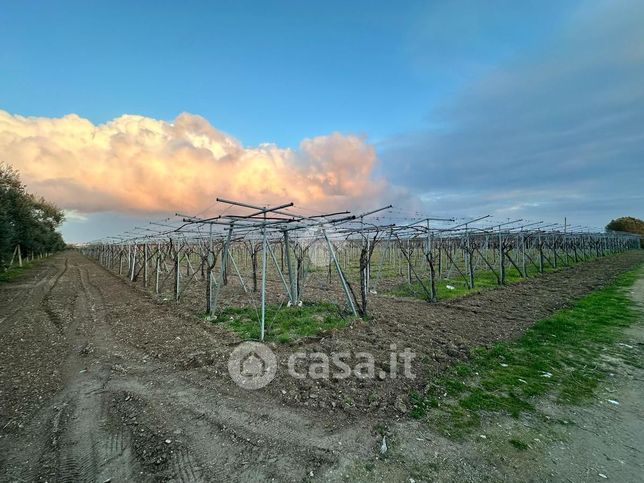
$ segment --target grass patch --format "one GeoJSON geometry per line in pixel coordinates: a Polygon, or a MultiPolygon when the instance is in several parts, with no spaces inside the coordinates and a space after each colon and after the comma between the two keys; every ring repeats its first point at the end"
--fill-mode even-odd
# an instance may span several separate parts
{"type": "MultiPolygon", "coordinates": [[[[300,338],[315,336],[324,331],[344,327],[349,321],[348,314],[344,313],[338,306],[328,303],[320,303],[296,307],[266,306],[266,339],[285,343],[300,338]]],[[[218,319],[245,340],[260,340],[260,324],[261,316],[259,310],[252,307],[226,309],[219,315],[218,319]]]]}
{"type": "Polygon", "coordinates": [[[528,449],[528,444],[520,440],[514,438],[509,440],[509,443],[516,449],[520,451],[524,451],[528,449]]]}
{"type": "Polygon", "coordinates": [[[24,273],[35,266],[40,260],[36,260],[28,262],[23,261],[23,267],[14,266],[5,271],[0,271],[0,283],[5,283],[10,282],[15,279],[19,277],[24,273]]]}
{"type": "Polygon", "coordinates": [[[534,397],[549,396],[561,404],[581,404],[590,397],[608,370],[601,362],[601,356],[609,351],[620,352],[616,343],[625,328],[637,320],[637,314],[625,291],[638,277],[638,270],[633,270],[618,277],[615,282],[580,299],[572,308],[560,311],[548,318],[538,322],[516,341],[499,343],[490,348],[475,349],[469,361],[457,363],[436,379],[430,382],[428,393],[411,395],[412,416],[426,419],[444,434],[458,438],[479,425],[482,413],[502,413],[517,417],[523,413],[534,411],[534,397]]]}
{"type": "MultiPolygon", "coordinates": [[[[492,271],[486,270],[477,270],[475,273],[474,289],[470,290],[462,277],[438,280],[436,283],[437,299],[441,300],[459,297],[475,292],[499,287],[497,277],[492,271]]],[[[408,282],[402,283],[392,290],[392,295],[417,298],[426,299],[427,295],[420,283],[417,280],[410,284],[408,282]]],[[[514,283],[524,279],[514,267],[506,269],[506,284],[514,283]]],[[[425,286],[429,291],[429,281],[424,281],[425,286]]]]}

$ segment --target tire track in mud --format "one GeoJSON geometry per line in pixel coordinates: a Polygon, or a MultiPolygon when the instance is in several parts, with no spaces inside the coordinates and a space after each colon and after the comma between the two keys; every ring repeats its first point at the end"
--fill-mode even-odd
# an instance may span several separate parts
{"type": "MultiPolygon", "coordinates": [[[[128,366],[131,377],[113,379],[110,383],[112,391],[121,391],[115,402],[116,410],[124,423],[129,425],[134,437],[138,457],[149,466],[182,481],[222,481],[234,476],[243,480],[276,480],[299,481],[311,471],[318,472],[336,465],[341,458],[340,451],[351,446],[358,439],[358,431],[351,429],[337,431],[324,427],[324,422],[315,422],[291,410],[269,408],[270,402],[252,401],[244,403],[244,394],[222,398],[217,383],[208,388],[187,380],[163,367],[148,362],[145,366],[128,366]],[[150,461],[150,455],[165,454],[162,465],[157,460],[150,461]],[[173,452],[168,453],[165,438],[171,439],[173,452]],[[142,425],[146,431],[139,432],[142,425]]],[[[361,440],[360,448],[370,448],[372,442],[369,435],[361,440]]]]}
{"type": "Polygon", "coordinates": [[[89,302],[97,296],[89,285],[87,272],[79,265],[78,269],[79,293],[74,306],[73,316],[74,324],[67,330],[69,338],[81,343],[78,347],[86,347],[90,344],[96,347],[93,360],[89,361],[83,360],[73,351],[68,362],[71,377],[62,395],[66,416],[58,419],[63,422],[55,437],[56,444],[52,445],[57,459],[56,477],[62,481],[93,481],[110,479],[123,480],[132,479],[138,466],[132,457],[129,432],[119,425],[111,424],[110,405],[105,401],[106,390],[111,374],[111,366],[108,360],[103,360],[102,345],[105,341],[105,318],[103,309],[96,310],[97,305],[89,302]],[[94,333],[98,335],[100,340],[89,339],[84,335],[94,333]]]}
{"type": "MultiPolygon", "coordinates": [[[[209,388],[196,385],[159,369],[157,375],[163,384],[142,374],[135,379],[113,382],[114,390],[118,386],[123,392],[116,407],[124,421],[136,420],[138,425],[144,423],[154,433],[164,435],[181,434],[181,455],[175,455],[171,458],[176,477],[181,478],[199,467],[208,480],[224,480],[233,476],[245,480],[276,480],[300,481],[311,471],[318,472],[337,466],[342,459],[342,454],[358,441],[358,447],[369,452],[372,443],[370,433],[349,427],[338,430],[325,427],[324,421],[316,422],[289,409],[269,407],[270,402],[263,403],[257,400],[245,401],[243,395],[221,397],[216,384],[209,388]],[[167,387],[173,387],[172,393],[168,393],[167,387]]],[[[184,481],[194,481],[194,476],[184,481]]]]}
{"type": "MultiPolygon", "coordinates": [[[[36,470],[32,467],[43,447],[42,437],[50,419],[56,415],[47,401],[62,387],[61,364],[69,347],[62,331],[62,320],[54,307],[47,305],[46,296],[58,297],[59,282],[69,274],[67,256],[60,254],[29,271],[31,278],[40,278],[36,283],[24,284],[14,292],[12,300],[20,302],[15,306],[6,305],[10,310],[6,316],[1,338],[2,372],[2,386],[0,402],[2,420],[7,422],[2,428],[0,458],[0,474],[6,474],[12,461],[27,461],[27,470],[13,471],[14,479],[20,479],[24,473],[33,475],[36,470]]],[[[56,427],[60,421],[58,417],[53,422],[56,427]]]]}
{"type": "Polygon", "coordinates": [[[62,369],[66,375],[64,388],[52,400],[32,421],[22,437],[11,447],[7,456],[12,474],[28,480],[82,481],[130,481],[136,479],[140,467],[132,456],[131,445],[131,436],[127,428],[119,424],[114,424],[114,416],[106,398],[107,388],[111,375],[111,364],[103,349],[105,330],[104,310],[95,310],[96,305],[89,302],[97,297],[88,283],[86,271],[75,263],[66,266],[49,285],[48,294],[52,300],[43,298],[41,305],[46,307],[50,321],[57,321],[57,330],[65,336],[69,351],[63,355],[64,361],[62,369]],[[56,289],[66,273],[64,294],[56,289]],[[95,331],[101,335],[95,341],[92,335],[95,331]],[[66,302],[72,307],[64,307],[66,302]]]}
{"type": "MultiPolygon", "coordinates": [[[[55,315],[48,305],[48,298],[53,290],[57,285],[59,281],[65,274],[68,268],[68,258],[65,256],[63,269],[56,272],[52,279],[45,275],[37,282],[33,284],[25,284],[12,287],[11,290],[15,291],[15,295],[6,301],[6,306],[8,307],[18,300],[31,300],[30,304],[19,303],[18,306],[2,318],[4,320],[15,317],[20,311],[32,309],[32,306],[40,306],[50,319],[55,326],[59,328],[59,320],[50,318],[55,315]],[[43,286],[45,287],[42,294],[38,295],[37,293],[43,286]],[[21,293],[20,289],[26,289],[28,293],[21,293]]],[[[3,288],[3,294],[7,292],[8,288],[3,288]]]]}
{"type": "Polygon", "coordinates": [[[63,270],[56,274],[51,282],[46,284],[46,288],[39,303],[40,309],[41,307],[49,320],[57,329],[63,335],[65,331],[64,325],[65,321],[62,315],[65,311],[65,307],[64,304],[58,304],[53,296],[55,294],[55,290],[59,285],[60,280],[67,274],[69,266],[69,261],[68,257],[65,257],[63,270]]]}
{"type": "MultiPolygon", "coordinates": [[[[147,455],[161,453],[166,449],[164,435],[171,439],[173,451],[167,455],[169,461],[162,471],[174,478],[196,481],[204,474],[207,480],[225,480],[232,476],[246,480],[279,480],[300,481],[312,471],[318,472],[338,465],[350,445],[359,439],[360,454],[371,452],[373,440],[369,432],[351,425],[338,429],[335,421],[320,418],[314,419],[291,408],[270,408],[275,401],[254,397],[244,390],[233,388],[234,396],[230,396],[231,386],[209,379],[197,370],[180,371],[150,360],[142,364],[127,360],[128,377],[114,377],[110,383],[110,389],[123,391],[115,406],[123,421],[131,427],[137,455],[142,462],[150,459],[147,455]],[[150,438],[145,430],[143,437],[138,429],[143,422],[158,438],[150,438]],[[181,445],[172,435],[180,431],[181,445]],[[146,411],[139,410],[138,405],[145,405],[146,411]]],[[[88,260],[87,264],[95,268],[93,283],[98,280],[97,292],[108,292],[112,300],[123,292],[122,304],[139,301],[139,295],[131,292],[131,288],[88,260]]],[[[153,323],[151,318],[136,323],[153,323]]],[[[162,317],[168,314],[157,314],[155,306],[153,314],[162,317]]],[[[200,337],[203,329],[196,327],[200,337]]]]}
{"type": "MultiPolygon", "coordinates": [[[[61,481],[100,481],[111,479],[116,481],[140,479],[141,467],[135,449],[136,438],[128,427],[122,423],[112,407],[112,400],[115,396],[109,387],[113,374],[114,358],[111,352],[115,342],[107,323],[104,297],[85,267],[79,264],[76,281],[79,291],[74,310],[73,318],[76,323],[68,327],[67,335],[79,347],[91,347],[92,361],[86,361],[73,354],[68,363],[71,375],[62,396],[64,412],[56,418],[60,422],[53,438],[57,443],[52,447],[56,457],[55,471],[51,474],[61,481]]],[[[173,455],[172,467],[176,473],[186,481],[199,480],[199,472],[190,453],[185,449],[181,454],[173,455]]],[[[122,354],[134,355],[129,350],[120,347],[116,358],[122,359],[122,354]]],[[[123,378],[129,377],[116,372],[123,378]]]]}
{"type": "Polygon", "coordinates": [[[182,448],[174,452],[171,463],[173,470],[179,481],[184,482],[195,482],[208,481],[201,476],[201,471],[197,468],[196,463],[188,450],[182,448]]]}
{"type": "Polygon", "coordinates": [[[148,399],[146,395],[136,395],[126,391],[119,390],[112,392],[112,406],[111,411],[131,436],[131,445],[133,454],[149,476],[153,476],[155,480],[168,480],[185,482],[208,481],[214,481],[211,474],[207,478],[203,476],[202,468],[203,464],[194,453],[182,431],[175,430],[171,423],[173,414],[159,414],[159,401],[148,399]]]}
{"type": "MultiPolygon", "coordinates": [[[[42,302],[60,321],[58,331],[65,340],[67,353],[62,355],[65,386],[32,420],[24,435],[9,448],[11,471],[7,473],[17,479],[59,481],[153,481],[166,480],[192,482],[198,481],[255,480],[302,481],[312,470],[316,473],[337,465],[342,456],[340,451],[357,439],[355,429],[329,429],[330,420],[315,420],[288,408],[269,408],[274,401],[265,401],[242,390],[228,387],[226,382],[209,380],[209,376],[197,370],[177,370],[174,361],[158,361],[116,336],[111,326],[111,310],[133,300],[113,293],[115,284],[82,257],[71,254],[61,273],[51,283],[50,297],[42,302]]],[[[154,317],[164,317],[164,313],[153,311],[148,318],[133,323],[154,324],[154,317]]],[[[362,438],[360,447],[370,449],[370,442],[362,438]]]]}

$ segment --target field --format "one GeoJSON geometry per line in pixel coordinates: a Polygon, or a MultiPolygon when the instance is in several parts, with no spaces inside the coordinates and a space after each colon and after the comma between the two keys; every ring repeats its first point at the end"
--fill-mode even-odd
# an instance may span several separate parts
{"type": "Polygon", "coordinates": [[[0,9],[0,404],[0,483],[233,482],[337,483],[644,482],[644,0],[547,2],[423,1],[126,2],[60,1],[2,1],[0,9]]]}
{"type": "Polygon", "coordinates": [[[2,414],[1,421],[2,472],[10,479],[70,481],[174,480],[189,481],[225,479],[299,481],[307,478],[324,480],[371,479],[362,464],[381,472],[378,456],[383,435],[393,439],[401,424],[410,424],[431,397],[428,382],[471,358],[476,347],[494,347],[499,341],[516,340],[534,324],[644,262],[643,252],[636,250],[594,259],[502,287],[430,304],[423,300],[379,292],[369,298],[370,315],[364,320],[347,314],[341,303],[331,304],[313,298],[294,310],[298,325],[283,315],[279,300],[270,300],[267,320],[273,321],[267,342],[283,368],[292,351],[372,353],[379,373],[386,370],[392,342],[417,354],[411,366],[416,378],[297,379],[280,370],[268,387],[250,392],[237,386],[227,374],[229,352],[243,339],[257,337],[255,309],[233,308],[236,287],[232,283],[220,293],[226,308],[211,318],[187,294],[179,303],[109,271],[75,250],[59,253],[39,263],[0,288],[2,414]]]}

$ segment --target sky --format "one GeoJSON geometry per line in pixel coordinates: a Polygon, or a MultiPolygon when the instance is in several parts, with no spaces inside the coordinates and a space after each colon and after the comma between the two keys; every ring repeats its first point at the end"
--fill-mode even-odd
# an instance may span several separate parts
{"type": "Polygon", "coordinates": [[[218,195],[260,203],[290,201],[307,210],[366,209],[391,203],[404,212],[461,217],[485,215],[576,223],[600,227],[620,215],[644,217],[644,5],[640,0],[534,1],[237,1],[183,2],[7,1],[0,6],[0,160],[16,166],[29,189],[57,203],[68,215],[62,231],[68,241],[92,240],[177,211],[193,213],[207,212],[218,195]]]}

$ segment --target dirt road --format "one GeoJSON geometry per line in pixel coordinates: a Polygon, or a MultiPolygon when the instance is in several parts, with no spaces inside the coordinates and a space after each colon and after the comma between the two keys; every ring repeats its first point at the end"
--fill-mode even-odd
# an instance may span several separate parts
{"type": "MultiPolygon", "coordinates": [[[[144,480],[211,481],[234,477],[246,480],[298,480],[321,471],[341,467],[347,447],[371,449],[371,436],[342,415],[326,418],[283,406],[201,372],[178,367],[171,361],[160,361],[134,343],[125,343],[111,328],[119,323],[109,315],[112,304],[129,304],[142,296],[127,294],[129,288],[79,255],[69,252],[42,265],[28,280],[4,289],[0,319],[2,323],[2,438],[0,444],[2,478],[11,481],[105,481],[144,480]],[[110,291],[110,302],[104,298],[105,291],[110,291]],[[119,288],[125,297],[118,298],[119,288]]],[[[208,342],[213,334],[143,301],[144,310],[132,324],[148,324],[152,331],[161,318],[176,324],[177,331],[170,344],[190,337],[208,342]]]]}
{"type": "MultiPolygon", "coordinates": [[[[280,376],[265,390],[249,392],[234,385],[225,370],[228,355],[238,339],[219,325],[205,323],[171,305],[160,305],[76,252],[64,252],[37,266],[25,279],[0,287],[0,475],[6,481],[124,481],[131,480],[220,481],[224,479],[294,481],[306,479],[342,480],[346,470],[377,455],[381,439],[376,428],[384,417],[391,421],[392,413],[327,407],[299,397],[307,389],[280,376]]],[[[510,327],[509,304],[488,305],[494,294],[485,294],[436,308],[414,304],[414,311],[432,315],[414,332],[437,331],[432,341],[446,333],[444,320],[459,312],[458,323],[475,329],[473,333],[483,333],[485,320],[492,321],[490,341],[502,334],[516,335],[535,318],[555,309],[567,300],[561,295],[548,298],[548,309],[536,309],[530,297],[545,281],[504,289],[506,301],[522,295],[521,324],[510,327]]],[[[641,260],[641,255],[626,254],[611,261],[598,261],[596,269],[576,268],[563,275],[552,273],[553,280],[573,281],[578,269],[576,297],[641,260]]],[[[344,339],[369,345],[376,327],[347,329],[344,339]]],[[[343,340],[340,334],[319,342],[323,348],[343,340]]],[[[401,335],[410,333],[399,320],[394,331],[401,335]]],[[[480,342],[475,338],[469,342],[461,336],[459,344],[480,342]]],[[[349,387],[355,393],[361,387],[349,387]]]]}

